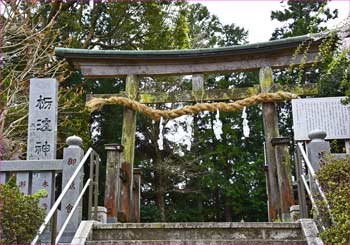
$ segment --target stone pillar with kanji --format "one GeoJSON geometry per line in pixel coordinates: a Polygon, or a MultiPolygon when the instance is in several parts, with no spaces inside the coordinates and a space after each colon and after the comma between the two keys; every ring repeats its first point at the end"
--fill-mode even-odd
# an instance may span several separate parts
{"type": "MultiPolygon", "coordinates": [[[[30,80],[29,101],[28,129],[27,148],[27,160],[52,160],[56,159],[57,131],[58,97],[58,84],[56,79],[48,78],[34,78],[30,80]]],[[[41,198],[39,204],[41,208],[45,209],[47,214],[50,209],[54,200],[54,188],[55,184],[54,173],[51,171],[42,171],[40,172],[33,172],[32,176],[27,172],[19,172],[16,176],[16,181],[22,193],[29,194],[34,193],[40,190],[45,189],[47,193],[46,197],[41,198]]]]}

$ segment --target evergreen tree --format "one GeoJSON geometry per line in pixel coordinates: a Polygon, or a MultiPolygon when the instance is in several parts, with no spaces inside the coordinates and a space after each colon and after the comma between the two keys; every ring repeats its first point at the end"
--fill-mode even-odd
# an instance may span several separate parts
{"type": "Polygon", "coordinates": [[[284,1],[287,5],[284,10],[280,11],[272,11],[271,16],[271,20],[277,20],[280,22],[285,23],[285,26],[276,29],[272,34],[271,40],[304,35],[310,33],[317,33],[323,31],[327,29],[323,24],[329,20],[334,19],[338,17],[338,10],[331,11],[326,7],[328,0],[304,1],[297,1],[290,0],[284,1]]]}

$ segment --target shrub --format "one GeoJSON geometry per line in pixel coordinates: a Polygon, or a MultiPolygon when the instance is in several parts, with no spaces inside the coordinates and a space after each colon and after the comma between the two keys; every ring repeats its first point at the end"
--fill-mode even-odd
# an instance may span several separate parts
{"type": "Polygon", "coordinates": [[[3,231],[1,244],[29,244],[36,234],[39,227],[43,222],[45,215],[44,209],[38,207],[40,198],[46,195],[46,191],[44,190],[38,192],[32,195],[23,195],[13,180],[11,180],[7,184],[0,185],[0,200],[3,204],[3,208],[0,212],[2,212],[2,229],[3,231]]]}
{"type": "Polygon", "coordinates": [[[317,174],[317,177],[325,194],[331,210],[334,221],[325,231],[321,233],[321,237],[325,244],[350,244],[350,157],[343,159],[336,159],[328,157],[323,163],[323,165],[317,174]]]}

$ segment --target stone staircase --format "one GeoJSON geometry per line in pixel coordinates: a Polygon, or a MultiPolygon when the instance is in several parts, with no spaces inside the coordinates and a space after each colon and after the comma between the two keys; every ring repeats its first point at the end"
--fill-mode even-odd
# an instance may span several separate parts
{"type": "Polygon", "coordinates": [[[74,239],[71,244],[110,244],[167,245],[173,245],[177,244],[182,245],[204,245],[252,244],[322,244],[322,242],[318,237],[318,232],[315,223],[311,220],[306,219],[298,223],[281,223],[259,222],[246,222],[236,223],[232,222],[218,223],[214,222],[206,223],[124,223],[104,224],[88,221],[79,228],[74,239]]]}

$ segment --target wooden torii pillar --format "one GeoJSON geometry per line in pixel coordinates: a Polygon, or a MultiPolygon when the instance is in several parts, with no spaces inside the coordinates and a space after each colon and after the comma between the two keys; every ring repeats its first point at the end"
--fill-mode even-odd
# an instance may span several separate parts
{"type": "MultiPolygon", "coordinates": [[[[56,56],[66,58],[70,64],[79,69],[85,77],[90,78],[126,77],[126,91],[118,94],[99,94],[89,95],[87,100],[97,97],[124,96],[146,104],[182,102],[196,102],[199,92],[202,101],[220,101],[239,100],[263,92],[275,92],[280,90],[287,91],[303,96],[317,95],[319,89],[313,84],[297,85],[293,86],[273,84],[272,75],[272,68],[285,68],[302,63],[305,67],[317,61],[318,47],[324,39],[318,35],[316,39],[309,35],[303,36],[271,41],[263,43],[251,44],[230,47],[196,50],[128,51],[106,50],[89,50],[62,48],[55,48],[56,56]],[[260,78],[256,86],[245,88],[237,88],[222,90],[204,90],[203,83],[193,82],[193,90],[167,93],[161,92],[147,93],[138,90],[138,77],[157,75],[186,75],[195,74],[195,81],[199,77],[201,81],[204,73],[237,72],[249,72],[252,71],[260,71],[260,78]]],[[[267,149],[267,157],[269,165],[268,178],[269,220],[273,221],[281,217],[281,207],[286,205],[285,200],[281,200],[280,190],[284,188],[280,186],[283,181],[278,181],[277,161],[271,141],[275,137],[279,136],[276,109],[274,103],[264,103],[263,108],[264,129],[267,149]]],[[[136,112],[124,108],[122,143],[124,150],[122,161],[125,169],[130,175],[130,186],[128,200],[133,200],[132,193],[133,184],[132,176],[134,157],[136,118],[136,112]]],[[[127,217],[126,221],[131,220],[127,217]]]]}
{"type": "MultiPolygon", "coordinates": [[[[133,196],[134,180],[133,175],[134,157],[135,143],[136,123],[136,119],[137,113],[134,111],[124,107],[123,112],[123,117],[122,136],[121,143],[124,148],[124,151],[122,155],[121,166],[122,171],[125,173],[126,180],[124,186],[124,195],[121,196],[120,207],[123,211],[124,217],[119,217],[119,220],[126,221],[136,221],[134,217],[135,216],[133,206],[133,196]]],[[[125,92],[127,96],[131,99],[137,99],[138,91],[138,77],[135,75],[127,75],[126,79],[125,92]]]]}
{"type": "MultiPolygon", "coordinates": [[[[271,221],[278,217],[281,217],[281,210],[280,189],[278,185],[277,166],[277,162],[275,156],[275,152],[274,148],[272,144],[272,139],[279,136],[278,117],[275,104],[273,103],[263,103],[262,106],[263,120],[264,128],[265,142],[266,152],[265,152],[268,165],[267,173],[268,177],[267,179],[268,181],[267,185],[269,198],[268,199],[268,208],[269,220],[271,221]]],[[[273,86],[273,78],[272,69],[269,67],[264,67],[259,69],[259,81],[262,92],[268,92],[273,86]]]]}

